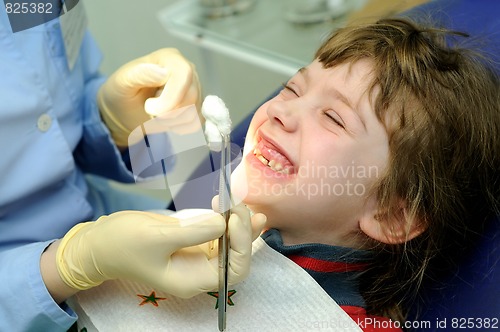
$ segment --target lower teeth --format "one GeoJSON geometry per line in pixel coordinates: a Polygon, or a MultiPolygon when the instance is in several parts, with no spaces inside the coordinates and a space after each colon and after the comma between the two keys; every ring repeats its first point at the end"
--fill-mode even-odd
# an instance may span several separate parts
{"type": "Polygon", "coordinates": [[[276,162],[267,160],[266,158],[261,155],[255,155],[263,164],[267,166],[271,169],[276,172],[287,174],[289,174],[289,173],[288,169],[284,169],[280,166],[282,165],[276,165],[276,162]]]}

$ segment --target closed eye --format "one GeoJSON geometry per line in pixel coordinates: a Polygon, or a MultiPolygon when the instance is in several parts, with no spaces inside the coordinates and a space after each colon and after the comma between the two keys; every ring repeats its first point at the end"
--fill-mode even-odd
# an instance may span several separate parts
{"type": "Polygon", "coordinates": [[[285,83],[280,84],[282,85],[284,91],[285,90],[291,92],[296,96],[298,97],[298,95],[296,91],[287,84],[285,83]]]}
{"type": "Polygon", "coordinates": [[[345,129],[345,126],[342,120],[339,115],[335,112],[331,111],[326,111],[324,114],[332,121],[343,129],[345,129]]]}

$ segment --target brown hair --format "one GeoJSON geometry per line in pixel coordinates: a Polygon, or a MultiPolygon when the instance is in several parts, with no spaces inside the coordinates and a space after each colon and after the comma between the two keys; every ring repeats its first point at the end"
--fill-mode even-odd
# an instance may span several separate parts
{"type": "Polygon", "coordinates": [[[500,159],[500,96],[498,76],[491,69],[484,57],[467,47],[450,46],[467,35],[438,28],[424,28],[406,19],[382,19],[376,23],[354,27],[346,27],[335,32],[317,51],[316,56],[325,68],[362,59],[373,60],[373,81],[369,91],[374,98],[374,108],[378,118],[386,126],[389,137],[390,158],[388,168],[374,189],[379,202],[379,210],[386,218],[392,215],[402,199],[406,204],[405,223],[419,223],[427,229],[419,236],[401,245],[378,245],[374,250],[377,254],[372,268],[364,277],[364,294],[370,311],[375,314],[387,315],[394,319],[403,320],[405,313],[400,303],[415,293],[426,276],[444,263],[453,263],[483,227],[498,211],[500,159]]]}

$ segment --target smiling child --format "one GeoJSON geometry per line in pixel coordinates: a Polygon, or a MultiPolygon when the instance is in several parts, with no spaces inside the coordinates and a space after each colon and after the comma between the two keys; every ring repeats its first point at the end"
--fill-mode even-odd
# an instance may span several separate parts
{"type": "Polygon", "coordinates": [[[489,67],[487,60],[467,47],[459,47],[454,41],[465,39],[465,34],[417,25],[406,19],[383,19],[377,23],[338,30],[320,47],[313,62],[300,70],[284,86],[283,91],[256,110],[246,137],[243,160],[233,175],[233,185],[251,210],[266,214],[268,231],[262,235],[269,245],[302,266],[355,321],[376,315],[404,322],[406,311],[402,303],[411,299],[426,276],[455,262],[498,210],[500,155],[499,79],[489,67]]]}

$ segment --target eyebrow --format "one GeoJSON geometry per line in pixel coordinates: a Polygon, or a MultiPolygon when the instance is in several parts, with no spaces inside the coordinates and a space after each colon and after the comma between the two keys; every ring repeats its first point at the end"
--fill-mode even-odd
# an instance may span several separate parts
{"type": "MultiPolygon", "coordinates": [[[[334,97],[339,100],[343,103],[354,112],[354,114],[358,117],[366,132],[367,128],[364,120],[360,114],[359,110],[355,107],[353,105],[349,99],[343,94],[335,88],[331,88],[327,91],[331,92],[334,97]]],[[[310,80],[307,67],[303,67],[296,71],[305,77],[306,81],[310,81],[310,80]]]]}

